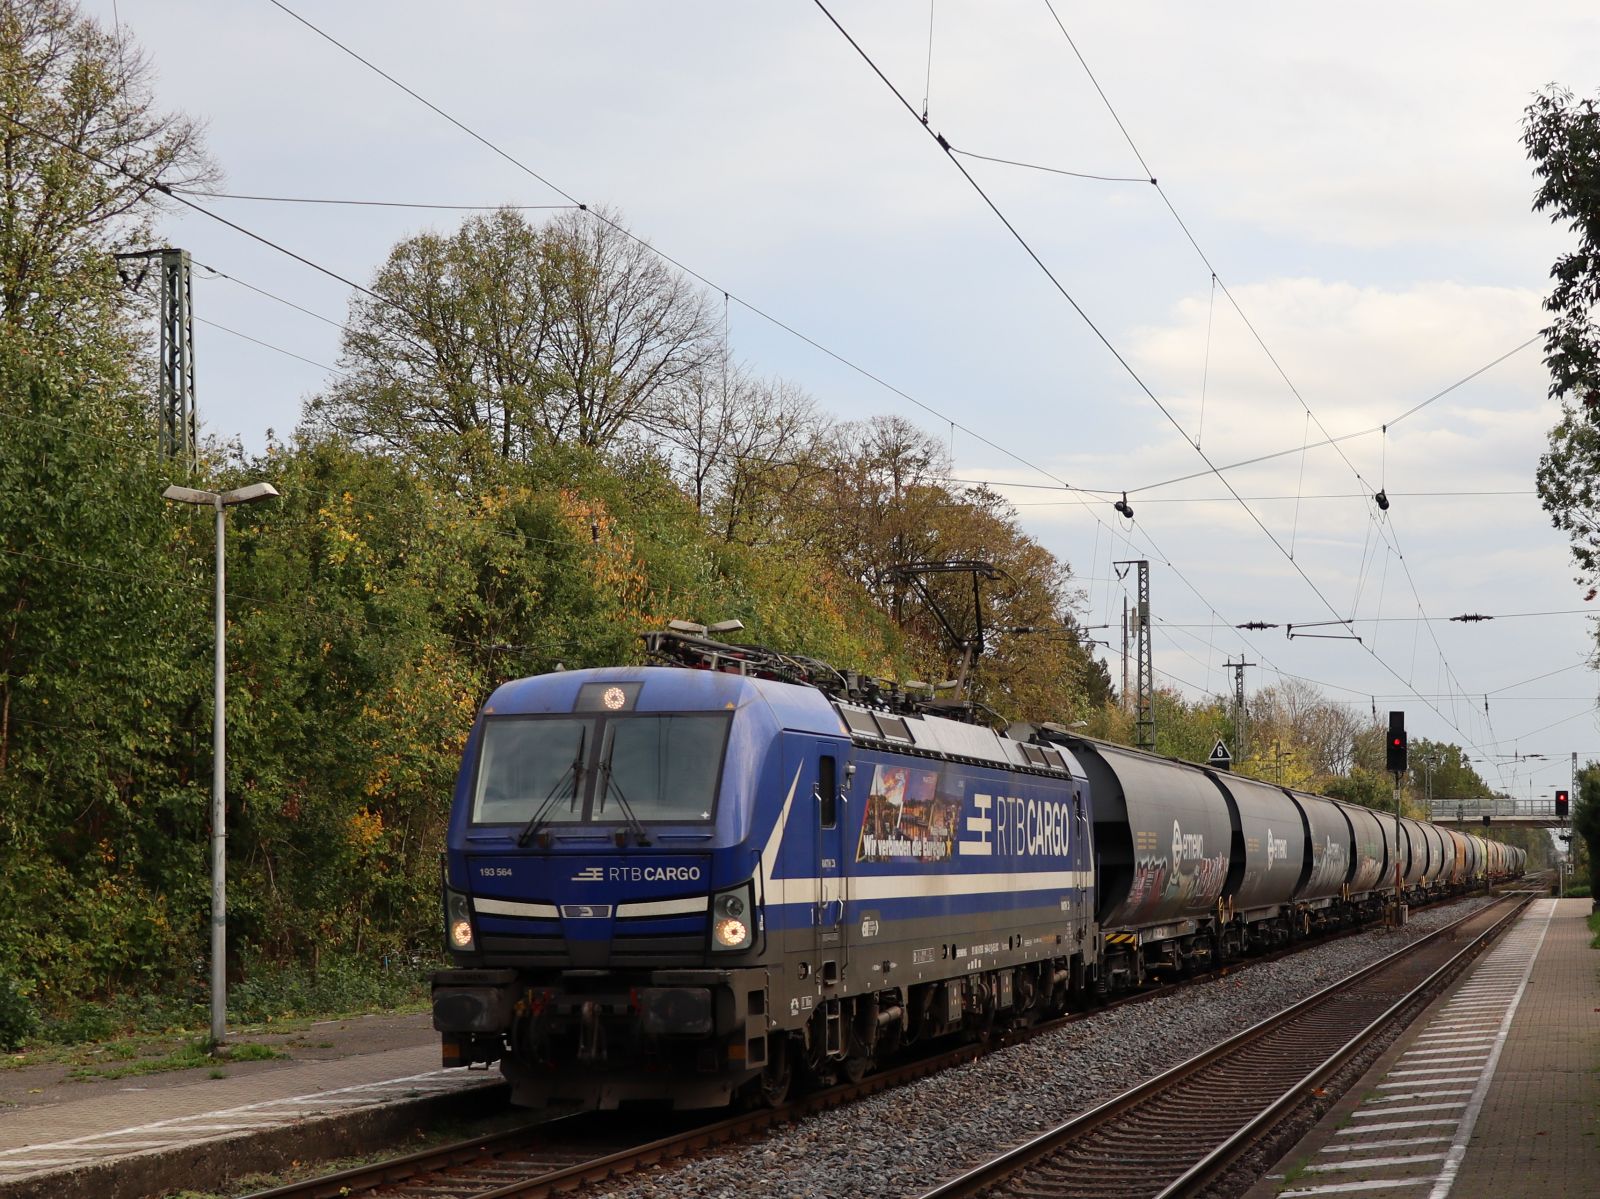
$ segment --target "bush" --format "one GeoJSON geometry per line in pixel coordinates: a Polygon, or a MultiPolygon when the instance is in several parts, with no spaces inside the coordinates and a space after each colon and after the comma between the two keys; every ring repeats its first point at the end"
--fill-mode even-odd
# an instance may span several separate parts
{"type": "Polygon", "coordinates": [[[429,959],[413,960],[393,958],[376,961],[364,959],[324,958],[316,969],[298,965],[256,967],[249,978],[229,989],[229,1019],[244,1024],[304,1016],[326,1017],[400,1007],[421,1002],[427,998],[430,972],[439,964],[429,959]]]}
{"type": "Polygon", "coordinates": [[[43,1039],[55,1044],[70,1045],[98,1042],[110,1039],[120,1031],[120,1023],[108,1007],[97,1003],[83,1003],[62,1016],[45,1020],[42,1031],[43,1039]]]}
{"type": "Polygon", "coordinates": [[[38,1017],[31,1001],[8,975],[0,972],[0,1049],[9,1052],[17,1050],[26,1039],[34,1033],[38,1026],[38,1017]]]}

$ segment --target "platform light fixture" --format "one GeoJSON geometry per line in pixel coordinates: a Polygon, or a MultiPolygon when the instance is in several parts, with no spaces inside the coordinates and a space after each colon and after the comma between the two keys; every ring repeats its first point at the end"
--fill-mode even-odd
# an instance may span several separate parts
{"type": "Polygon", "coordinates": [[[225,766],[226,720],[225,697],[225,512],[228,507],[278,497],[279,493],[270,483],[258,482],[224,492],[214,492],[173,485],[166,488],[162,497],[172,502],[215,509],[215,591],[212,828],[211,1009],[211,1042],[214,1047],[223,1044],[226,1034],[226,845],[225,766]]]}

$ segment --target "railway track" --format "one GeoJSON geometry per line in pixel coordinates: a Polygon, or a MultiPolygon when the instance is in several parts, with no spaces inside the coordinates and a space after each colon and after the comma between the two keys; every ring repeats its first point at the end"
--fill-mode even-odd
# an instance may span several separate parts
{"type": "Polygon", "coordinates": [[[1330,1080],[1414,1003],[1445,984],[1455,971],[1517,917],[1532,896],[1520,893],[1480,910],[1383,959],[1207,1051],[924,1194],[921,1199],[964,1199],[971,1196],[1027,1196],[1031,1199],[1172,1199],[1201,1194],[1300,1104],[1330,1080]]]}
{"type": "Polygon", "coordinates": [[[751,1137],[769,1129],[960,1064],[1061,1023],[1054,1022],[978,1045],[967,1045],[874,1074],[857,1083],[838,1086],[796,1099],[783,1106],[710,1121],[699,1113],[657,1117],[642,1135],[631,1137],[619,1130],[615,1113],[588,1113],[551,1120],[255,1193],[249,1199],[454,1199],[538,1199],[751,1137]]]}
{"type": "MultiPolygon", "coordinates": [[[[1144,1002],[1297,952],[1303,943],[1239,961],[1201,975],[1121,996],[1086,1013],[1075,1013],[1030,1027],[995,1035],[983,1044],[967,1044],[881,1070],[859,1081],[800,1097],[779,1108],[708,1120],[702,1112],[653,1117],[631,1137],[620,1129],[614,1113],[589,1113],[550,1120],[254,1193],[247,1199],[513,1199],[531,1199],[560,1193],[749,1138],[774,1128],[949,1068],[1114,1007],[1144,1002]]],[[[1318,938],[1324,944],[1368,930],[1359,926],[1318,938]]]]}

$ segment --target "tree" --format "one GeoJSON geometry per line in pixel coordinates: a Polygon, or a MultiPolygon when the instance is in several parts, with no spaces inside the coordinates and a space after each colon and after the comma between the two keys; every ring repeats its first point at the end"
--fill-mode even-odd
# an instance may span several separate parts
{"type": "Polygon", "coordinates": [[[655,427],[674,388],[701,368],[710,354],[710,325],[703,295],[604,212],[573,212],[537,228],[510,209],[468,219],[450,236],[424,232],[396,244],[367,293],[353,295],[339,360],[345,376],[307,406],[309,424],[420,462],[446,478],[476,477],[496,462],[527,461],[543,447],[566,443],[603,450],[630,426],[655,427]]]}
{"type": "MultiPolygon", "coordinates": [[[[1596,911],[1600,911],[1600,765],[1589,763],[1580,775],[1578,797],[1572,816],[1572,831],[1575,838],[1581,839],[1587,852],[1591,893],[1595,900],[1596,911]]],[[[1573,847],[1575,861],[1579,846],[1574,842],[1573,847]]]]}
{"type": "Polygon", "coordinates": [[[1600,330],[1591,314],[1600,297],[1600,110],[1595,99],[1577,100],[1570,91],[1554,87],[1537,96],[1526,110],[1522,139],[1540,182],[1533,204],[1534,211],[1548,213],[1552,223],[1564,223],[1577,237],[1578,247],[1558,257],[1550,272],[1555,284],[1542,305],[1554,318],[1544,330],[1545,362],[1550,372],[1549,396],[1561,403],[1561,418],[1550,433],[1550,451],[1541,458],[1536,478],[1540,497],[1554,524],[1568,534],[1581,582],[1600,582],[1600,524],[1595,487],[1600,475],[1600,330]]]}
{"type": "Polygon", "coordinates": [[[174,188],[208,183],[215,174],[204,153],[198,126],[185,116],[157,112],[151,92],[149,64],[124,31],[107,32],[68,0],[0,0],[0,332],[8,340],[37,349],[73,347],[72,362],[95,376],[126,365],[133,346],[132,310],[111,256],[119,250],[150,245],[158,195],[155,182],[174,188]]]}
{"type": "Polygon", "coordinates": [[[48,1002],[68,1001],[100,988],[162,980],[204,943],[204,791],[200,767],[208,758],[209,642],[172,636],[190,620],[208,625],[209,553],[184,554],[160,491],[171,477],[137,399],[123,391],[109,395],[70,377],[61,360],[0,343],[0,661],[0,962],[39,984],[48,1002]]]}
{"type": "Polygon", "coordinates": [[[750,543],[780,536],[784,504],[808,476],[823,468],[815,453],[825,429],[809,394],[782,380],[764,380],[745,368],[725,363],[725,353],[685,378],[673,391],[658,421],[659,432],[674,448],[674,465],[698,510],[725,540],[750,543]]]}
{"type": "Polygon", "coordinates": [[[881,416],[833,427],[820,451],[823,469],[812,476],[796,497],[791,519],[796,539],[815,545],[847,577],[859,583],[894,622],[904,622],[909,586],[895,568],[904,564],[935,560],[943,556],[935,548],[935,512],[952,500],[941,484],[949,469],[948,458],[940,443],[901,417],[881,416]]]}
{"type": "Polygon", "coordinates": [[[572,440],[585,447],[604,448],[631,421],[652,425],[675,384],[699,370],[713,355],[712,325],[704,294],[640,240],[622,229],[619,215],[603,210],[567,212],[554,220],[547,231],[556,269],[552,273],[563,318],[554,328],[550,354],[560,385],[540,409],[544,431],[551,441],[572,440]]]}
{"type": "Polygon", "coordinates": [[[1300,679],[1286,678],[1283,682],[1262,689],[1253,697],[1250,707],[1253,740],[1259,745],[1263,738],[1279,740],[1285,750],[1292,747],[1305,771],[1313,776],[1328,777],[1347,774],[1353,765],[1357,739],[1366,724],[1343,705],[1329,701],[1315,685],[1300,679]]]}
{"type": "Polygon", "coordinates": [[[345,375],[308,405],[307,420],[356,442],[419,461],[445,476],[475,475],[486,461],[525,458],[537,436],[536,408],[556,386],[548,353],[556,320],[554,266],[546,237],[518,212],[505,210],[467,219],[452,236],[422,232],[397,244],[371,283],[371,294],[353,294],[339,361],[345,375]]]}

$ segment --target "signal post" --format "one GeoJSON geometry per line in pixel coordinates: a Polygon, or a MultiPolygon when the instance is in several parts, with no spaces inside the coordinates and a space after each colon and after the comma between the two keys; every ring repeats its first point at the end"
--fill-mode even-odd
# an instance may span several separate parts
{"type": "Polygon", "coordinates": [[[1399,860],[1401,829],[1401,778],[1407,769],[1407,750],[1408,746],[1404,712],[1390,710],[1389,715],[1389,730],[1386,746],[1386,767],[1394,776],[1395,818],[1394,866],[1395,896],[1390,920],[1395,926],[1405,927],[1408,917],[1408,908],[1403,899],[1403,874],[1399,860]]]}

